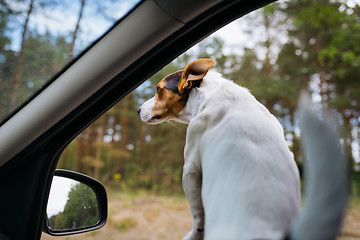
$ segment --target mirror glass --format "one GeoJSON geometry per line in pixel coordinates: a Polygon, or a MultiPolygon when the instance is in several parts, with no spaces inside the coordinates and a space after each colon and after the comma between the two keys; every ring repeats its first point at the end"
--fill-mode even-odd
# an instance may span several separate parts
{"type": "Polygon", "coordinates": [[[53,231],[58,231],[82,229],[96,225],[100,220],[98,201],[95,193],[92,188],[80,182],[64,177],[54,176],[50,192],[47,208],[47,219],[49,229],[53,231]]]}

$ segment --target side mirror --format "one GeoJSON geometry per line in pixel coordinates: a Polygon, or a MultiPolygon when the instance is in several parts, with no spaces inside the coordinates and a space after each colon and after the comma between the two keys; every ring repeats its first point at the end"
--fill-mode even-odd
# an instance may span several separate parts
{"type": "Polygon", "coordinates": [[[86,232],[98,229],[105,225],[107,217],[107,213],[108,209],[107,204],[107,195],[104,186],[98,181],[83,174],[70,171],[57,169],[54,174],[47,206],[45,226],[44,227],[44,231],[51,235],[58,236],[74,234],[86,232]]]}

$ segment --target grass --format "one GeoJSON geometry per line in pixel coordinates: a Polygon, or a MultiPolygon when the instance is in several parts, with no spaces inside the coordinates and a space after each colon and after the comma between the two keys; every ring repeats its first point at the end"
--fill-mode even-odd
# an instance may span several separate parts
{"type": "MultiPolygon", "coordinates": [[[[119,239],[130,240],[181,239],[191,229],[192,221],[189,206],[185,197],[183,194],[175,194],[171,195],[161,194],[156,194],[153,192],[139,189],[135,191],[121,191],[114,189],[108,188],[109,210],[108,223],[101,229],[93,232],[71,236],[59,237],[51,237],[45,234],[42,235],[42,240],[103,240],[119,239]]],[[[351,240],[360,239],[360,198],[352,197],[349,202],[349,206],[346,213],[342,234],[338,239],[345,240],[351,240]]]]}
{"type": "Polygon", "coordinates": [[[53,237],[43,234],[41,240],[71,240],[75,239],[82,240],[113,239],[136,240],[169,239],[181,239],[191,228],[192,222],[190,210],[185,196],[182,194],[167,195],[163,194],[154,194],[154,192],[139,189],[135,191],[120,191],[113,188],[107,188],[109,207],[107,224],[101,229],[93,232],[71,236],[61,237],[53,237]]]}
{"type": "Polygon", "coordinates": [[[125,231],[130,229],[136,226],[137,225],[137,221],[131,217],[127,217],[123,219],[118,221],[118,222],[113,223],[113,225],[117,230],[121,231],[125,231]]]}

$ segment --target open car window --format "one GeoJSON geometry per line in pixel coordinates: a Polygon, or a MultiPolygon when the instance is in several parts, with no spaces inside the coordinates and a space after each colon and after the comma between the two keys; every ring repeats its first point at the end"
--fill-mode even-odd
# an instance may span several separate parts
{"type": "MultiPolygon", "coordinates": [[[[216,61],[213,68],[238,84],[248,88],[278,119],[282,124],[289,147],[294,153],[298,165],[301,171],[302,157],[296,115],[297,101],[301,90],[305,88],[311,93],[313,101],[333,108],[341,126],[346,130],[342,140],[349,152],[348,160],[353,169],[354,203],[360,194],[359,169],[360,158],[359,153],[359,81],[356,76],[358,70],[355,64],[359,51],[358,47],[340,37],[351,35],[350,26],[358,28],[358,17],[353,14],[359,8],[356,4],[333,1],[323,5],[313,2],[305,4],[282,2],[273,4],[257,11],[237,21],[215,33],[179,57],[145,82],[79,135],[63,152],[58,167],[82,172],[100,180],[108,187],[110,203],[108,227],[93,235],[97,235],[101,238],[110,234],[130,239],[147,238],[151,235],[162,239],[179,239],[191,228],[190,213],[182,192],[181,179],[186,126],[178,123],[164,123],[155,127],[141,123],[136,111],[139,105],[153,96],[156,90],[155,85],[165,76],[185,67],[187,63],[198,58],[210,58],[216,61]],[[342,23],[338,25],[326,17],[319,19],[311,12],[320,10],[333,12],[342,23]],[[335,51],[340,43],[347,53],[335,51]],[[338,59],[349,59],[347,63],[338,59]],[[148,230],[143,227],[148,226],[148,230]]],[[[357,231],[351,221],[344,226],[343,235],[357,231]]],[[[349,220],[358,213],[356,207],[349,209],[349,220]]]]}
{"type": "Polygon", "coordinates": [[[20,1],[9,0],[1,2],[0,12],[0,126],[14,111],[19,108],[37,92],[42,90],[63,67],[68,64],[93,42],[99,38],[121,18],[134,8],[141,0],[113,1],[91,1],[87,0],[73,1],[48,1],[38,0],[20,1]]]}

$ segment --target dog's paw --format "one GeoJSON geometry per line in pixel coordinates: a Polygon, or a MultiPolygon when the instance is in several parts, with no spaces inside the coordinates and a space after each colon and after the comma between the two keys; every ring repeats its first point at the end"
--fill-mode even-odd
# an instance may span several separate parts
{"type": "Polygon", "coordinates": [[[182,240],[203,240],[204,232],[204,230],[203,229],[199,229],[195,231],[194,230],[190,231],[182,240]]]}

